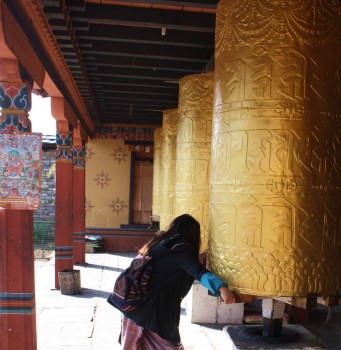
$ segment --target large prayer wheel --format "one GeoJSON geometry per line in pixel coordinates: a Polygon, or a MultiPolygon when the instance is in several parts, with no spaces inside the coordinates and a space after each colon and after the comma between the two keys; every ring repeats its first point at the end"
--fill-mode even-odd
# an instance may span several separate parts
{"type": "Polygon", "coordinates": [[[238,292],[262,296],[305,296],[309,294],[334,295],[340,291],[341,277],[340,261],[341,241],[340,226],[341,190],[340,127],[341,83],[340,2],[314,1],[228,0],[221,0],[217,8],[215,67],[215,93],[212,138],[209,266],[238,292]]]}
{"type": "Polygon", "coordinates": [[[161,179],[162,175],[162,128],[156,128],[154,131],[154,146],[153,169],[153,184],[152,207],[152,213],[155,217],[160,215],[161,199],[161,194],[160,194],[162,183],[161,179]]]}
{"type": "Polygon", "coordinates": [[[206,73],[188,76],[179,80],[179,120],[177,140],[176,175],[175,204],[175,216],[187,213],[193,216],[201,224],[201,251],[206,251],[208,242],[208,226],[210,174],[211,143],[212,129],[213,97],[213,89],[214,77],[213,73],[206,73]]]}
{"type": "Polygon", "coordinates": [[[161,172],[160,209],[160,229],[165,230],[174,218],[175,184],[176,153],[176,142],[178,123],[178,109],[171,109],[163,111],[162,142],[162,168],[161,172]]]}

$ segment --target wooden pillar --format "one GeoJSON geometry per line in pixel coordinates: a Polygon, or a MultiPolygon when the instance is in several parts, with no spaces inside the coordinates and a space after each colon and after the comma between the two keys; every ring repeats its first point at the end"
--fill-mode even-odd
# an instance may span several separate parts
{"type": "Polygon", "coordinates": [[[73,151],[73,236],[74,258],[74,264],[85,264],[85,160],[84,162],[85,150],[80,133],[80,126],[74,129],[73,138],[74,142],[73,151]]]}
{"type": "MultiPolygon", "coordinates": [[[[32,350],[37,349],[35,302],[34,265],[33,242],[33,210],[27,210],[5,209],[1,207],[0,212],[0,350],[32,350]]],[[[1,92],[0,107],[0,132],[5,134],[19,132],[30,132],[31,128],[28,113],[31,107],[31,83],[21,81],[17,59],[8,58],[0,58],[0,88],[1,92]]]]}
{"type": "Polygon", "coordinates": [[[60,287],[58,277],[58,272],[65,270],[73,270],[73,179],[73,171],[72,152],[73,139],[72,131],[69,130],[69,124],[65,117],[65,112],[64,99],[59,97],[51,97],[51,107],[52,114],[57,122],[57,131],[56,140],[57,144],[56,157],[56,185],[55,208],[55,285],[58,290],[60,287]]]}

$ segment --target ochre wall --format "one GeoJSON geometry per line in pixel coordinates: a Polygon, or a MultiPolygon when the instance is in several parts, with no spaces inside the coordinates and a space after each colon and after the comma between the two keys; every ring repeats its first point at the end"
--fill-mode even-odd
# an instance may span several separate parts
{"type": "Polygon", "coordinates": [[[122,140],[93,139],[88,142],[86,149],[86,180],[85,184],[86,190],[86,227],[105,228],[119,228],[121,224],[128,224],[129,206],[130,180],[131,160],[131,153],[122,140]]]}

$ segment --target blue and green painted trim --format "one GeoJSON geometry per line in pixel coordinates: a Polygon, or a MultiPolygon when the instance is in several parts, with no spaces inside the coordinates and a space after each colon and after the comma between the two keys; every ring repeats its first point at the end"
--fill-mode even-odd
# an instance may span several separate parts
{"type": "Polygon", "coordinates": [[[35,293],[0,293],[0,315],[10,314],[14,314],[27,315],[34,314],[35,310],[35,293]]]}
{"type": "Polygon", "coordinates": [[[81,243],[85,242],[85,233],[83,232],[74,232],[73,235],[73,242],[81,243]]]}
{"type": "Polygon", "coordinates": [[[56,246],[55,249],[55,259],[73,259],[73,246],[56,246]]]}

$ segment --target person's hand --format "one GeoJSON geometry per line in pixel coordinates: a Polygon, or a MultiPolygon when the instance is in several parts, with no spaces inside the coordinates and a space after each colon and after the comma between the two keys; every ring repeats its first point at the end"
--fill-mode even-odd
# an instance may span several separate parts
{"type": "Polygon", "coordinates": [[[234,293],[227,287],[221,287],[219,290],[222,301],[226,304],[231,304],[236,302],[236,299],[234,293]]]}
{"type": "Polygon", "coordinates": [[[206,266],[207,257],[207,253],[206,252],[202,252],[204,253],[199,254],[199,261],[201,265],[206,266]]]}

